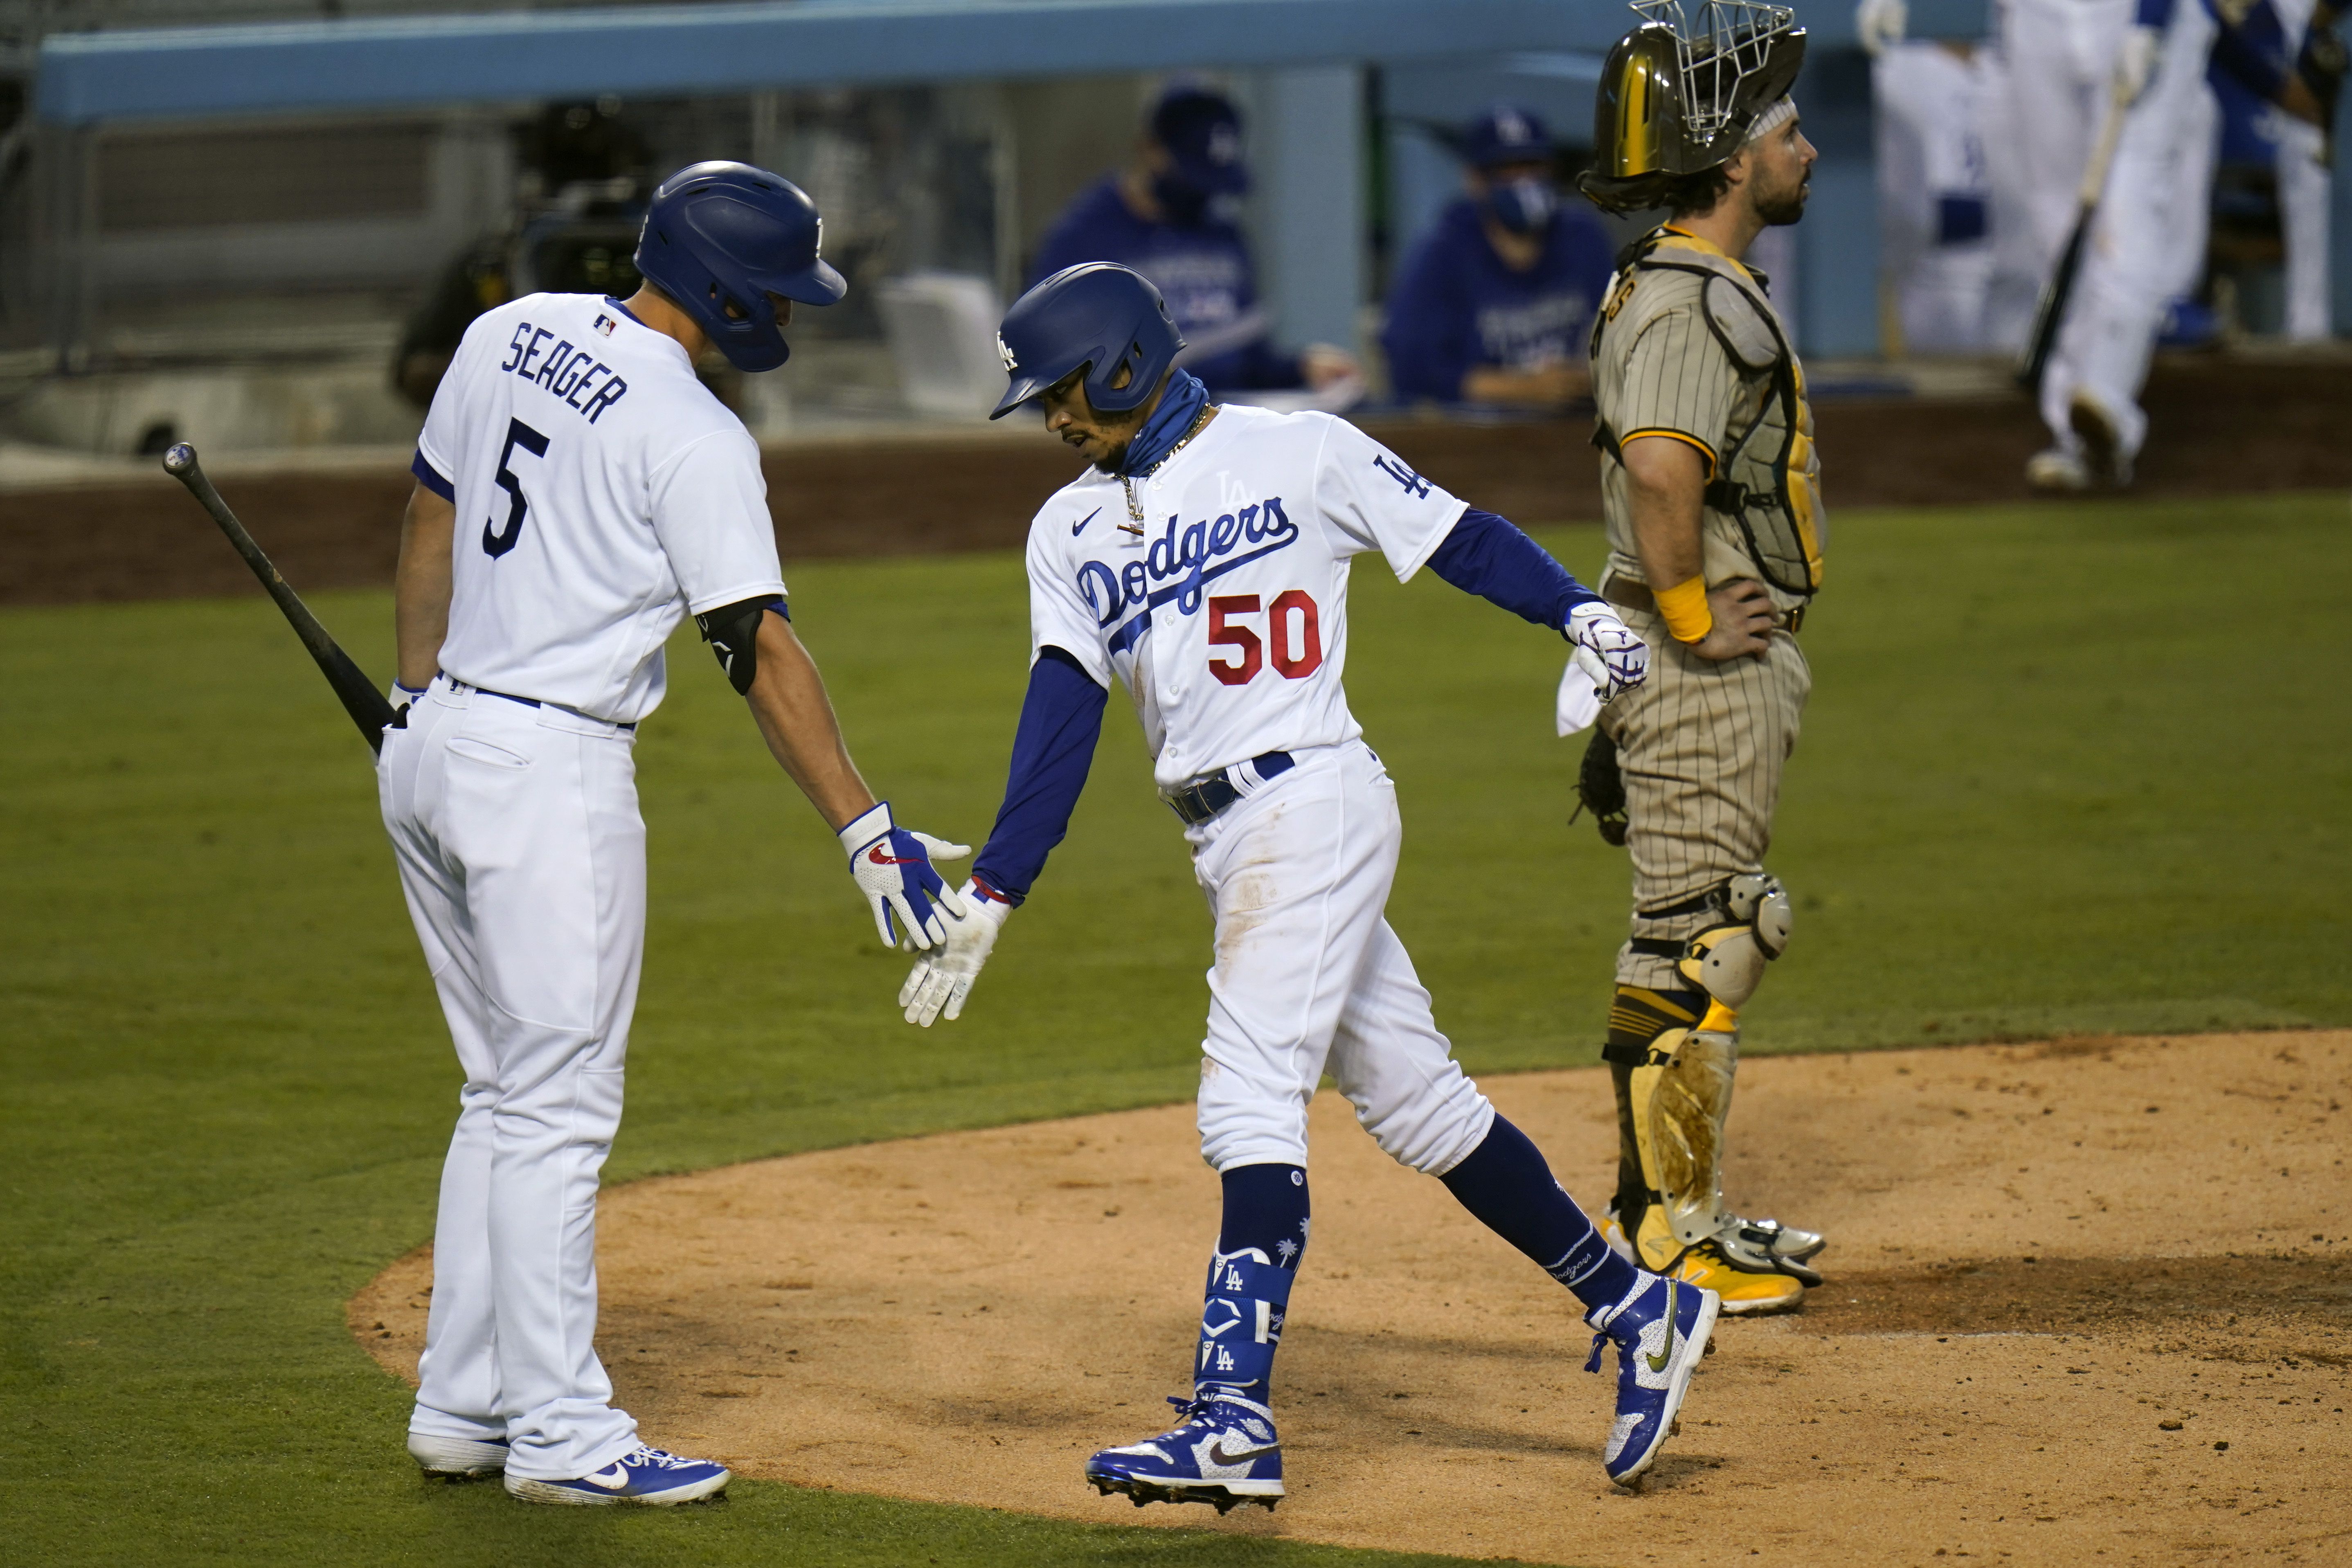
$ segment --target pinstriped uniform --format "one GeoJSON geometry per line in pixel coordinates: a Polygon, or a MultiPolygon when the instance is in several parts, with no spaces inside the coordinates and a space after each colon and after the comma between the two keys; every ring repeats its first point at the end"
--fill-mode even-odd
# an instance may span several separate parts
{"type": "MultiPolygon", "coordinates": [[[[1746,276],[1711,247],[1672,235],[1654,254],[1690,261],[1695,270],[1643,268],[1620,274],[1592,339],[1592,373],[1599,418],[1618,443],[1645,435],[1684,440],[1706,456],[1709,478],[1790,500],[1752,540],[1738,518],[1710,503],[1701,513],[1702,572],[1710,588],[1740,578],[1762,581],[1784,616],[1810,600],[1795,587],[1819,581],[1821,513],[1801,368],[1787,353],[1788,399],[1773,363],[1781,353],[1769,329],[1745,336],[1726,279],[1746,276]],[[1759,552],[1772,552],[1770,573],[1759,563],[1759,552]]],[[[1685,904],[1736,874],[1762,869],[1783,768],[1798,739],[1811,675],[1793,633],[1776,631],[1765,659],[1703,660],[1675,639],[1655,612],[1620,603],[1619,613],[1654,651],[1648,681],[1611,703],[1600,722],[1616,742],[1625,786],[1634,910],[1629,937],[1645,943],[1679,942],[1722,917],[1703,909],[1652,920],[1642,913],[1685,904]]],[[[1612,550],[1603,583],[1643,584],[1623,465],[1603,462],[1603,503],[1612,550]]],[[[1628,942],[1619,955],[1617,982],[1664,991],[1684,988],[1671,958],[1628,942]]],[[[1738,290],[1760,306],[1761,292],[1738,290]]]]}

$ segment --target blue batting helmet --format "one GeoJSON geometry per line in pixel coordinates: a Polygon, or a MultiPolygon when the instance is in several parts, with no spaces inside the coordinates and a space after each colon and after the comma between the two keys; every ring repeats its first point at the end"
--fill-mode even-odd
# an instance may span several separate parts
{"type": "Polygon", "coordinates": [[[1151,395],[1184,345],[1160,290],[1139,272],[1113,263],[1094,262],[1070,267],[1043,280],[1022,296],[1003,317],[997,344],[1010,379],[1009,388],[991,417],[1000,417],[1086,366],[1085,386],[1090,405],[1101,412],[1122,412],[1138,406],[1151,395]],[[1125,386],[1115,391],[1111,384],[1122,364],[1131,373],[1125,386]]]}
{"type": "Polygon", "coordinates": [[[777,322],[771,293],[812,305],[831,305],[845,294],[845,281],[821,258],[822,221],[814,204],[797,186],[777,175],[741,163],[718,161],[697,163],[675,173],[656,188],[648,207],[635,259],[638,271],[691,316],[731,363],[747,373],[772,370],[786,362],[790,351],[777,322]]]}

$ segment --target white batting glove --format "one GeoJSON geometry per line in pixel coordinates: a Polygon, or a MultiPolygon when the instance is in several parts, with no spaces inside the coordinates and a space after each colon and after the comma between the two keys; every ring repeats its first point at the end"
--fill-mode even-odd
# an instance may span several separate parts
{"type": "Polygon", "coordinates": [[[1876,56],[1890,45],[1902,39],[1907,29],[1907,7],[1904,0],[1860,0],[1856,12],[1855,26],[1859,42],[1868,54],[1876,56]]]}
{"type": "Polygon", "coordinates": [[[424,689],[409,689],[395,679],[387,694],[391,705],[395,714],[402,712],[426,694],[424,689]]]}
{"type": "Polygon", "coordinates": [[[942,881],[931,862],[961,858],[971,854],[970,847],[895,826],[886,800],[839,830],[838,837],[848,855],[853,878],[868,902],[881,940],[888,946],[898,946],[900,931],[915,949],[929,948],[946,940],[939,908],[959,916],[966,912],[963,900],[942,881]]]}
{"type": "Polygon", "coordinates": [[[2146,89],[2155,73],[2161,49],[2162,35],[2158,28],[2136,25],[2126,33],[2117,57],[2115,77],[2115,90],[2118,99],[2126,103],[2136,102],[2146,89]]]}
{"type": "Polygon", "coordinates": [[[945,922],[945,941],[918,960],[898,996],[907,1021],[927,1028],[943,1013],[950,1021],[957,1019],[997,936],[1013,906],[983,891],[976,882],[968,880],[961,892],[967,912],[945,922]]]}
{"type": "Polygon", "coordinates": [[[1594,658],[1583,667],[1591,674],[1601,704],[1604,705],[1646,679],[1650,658],[1650,648],[1603,602],[1594,601],[1581,605],[1572,613],[1566,635],[1581,654],[1590,653],[1594,658]]]}

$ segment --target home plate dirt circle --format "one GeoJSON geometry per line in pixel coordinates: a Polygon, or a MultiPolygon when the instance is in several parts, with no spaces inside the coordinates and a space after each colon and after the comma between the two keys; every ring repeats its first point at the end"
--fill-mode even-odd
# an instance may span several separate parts
{"type": "MultiPolygon", "coordinates": [[[[1643,1494],[1621,1493],[1600,1472],[1611,1384],[1581,1372],[1589,1338],[1567,1293],[1461,1211],[1440,1184],[1389,1163],[1330,1093],[1314,1107],[1315,1235],[1295,1297],[1276,1383],[1290,1494],[1276,1512],[1131,1506],[1081,1483],[1086,1456],[1164,1428],[1167,1395],[1184,1392],[1218,1195],[1183,1106],[843,1149],[635,1184],[606,1193],[602,1210],[603,1356],[649,1441],[722,1458],[743,1476],[1089,1521],[1198,1527],[1351,1545],[1550,1563],[1885,1564],[1955,1558],[2106,1563],[2352,1561],[2352,1386],[2351,1031],[2133,1038],[1748,1060],[1742,1065],[1728,1190],[1755,1207],[1828,1232],[1827,1282],[1794,1317],[1723,1322],[1675,1439],[1643,1494]]],[[[1596,1207],[1613,1186],[1614,1117],[1605,1076],[1584,1069],[1487,1079],[1495,1101],[1546,1148],[1570,1191],[1596,1207]]],[[[388,1371],[414,1379],[432,1265],[426,1251],[397,1262],[349,1303],[352,1331],[388,1371]]]]}

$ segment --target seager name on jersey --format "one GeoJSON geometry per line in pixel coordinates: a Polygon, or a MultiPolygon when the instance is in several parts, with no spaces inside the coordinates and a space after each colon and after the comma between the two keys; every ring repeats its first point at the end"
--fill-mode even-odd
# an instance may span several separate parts
{"type": "Polygon", "coordinates": [[[1180,515],[1170,515],[1164,534],[1153,540],[1142,557],[1129,560],[1118,571],[1101,562],[1087,560],[1077,568],[1077,588],[1100,629],[1108,631],[1129,610],[1134,616],[1109,635],[1108,650],[1117,654],[1134,643],[1148,625],[1149,611],[1172,601],[1185,616],[1200,611],[1204,583],[1293,543],[1299,536],[1297,528],[1285,513],[1281,497],[1272,497],[1228,513],[1180,527],[1180,515]],[[1234,554],[1244,545],[1255,547],[1234,554]]]}
{"type": "MultiPolygon", "coordinates": [[[[567,340],[557,342],[551,350],[544,344],[558,334],[527,321],[519,323],[509,342],[509,357],[497,369],[535,383],[594,424],[604,411],[626,394],[629,384],[587,350],[577,349],[567,340]]],[[[610,332],[609,318],[598,316],[598,330],[610,332]]]]}

